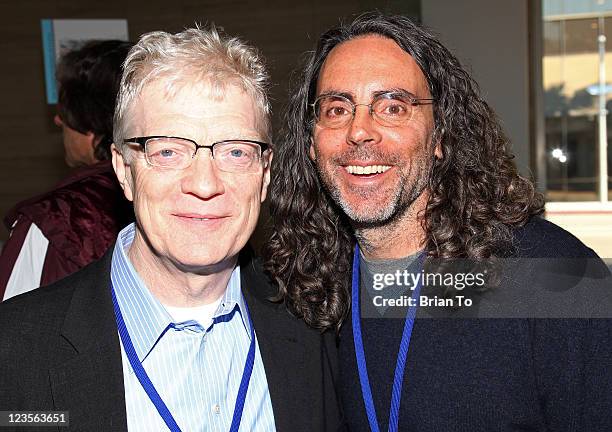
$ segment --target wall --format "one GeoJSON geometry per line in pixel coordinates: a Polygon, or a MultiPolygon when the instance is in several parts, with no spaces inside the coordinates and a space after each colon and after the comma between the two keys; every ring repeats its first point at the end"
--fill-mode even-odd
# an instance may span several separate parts
{"type": "Polygon", "coordinates": [[[518,166],[523,173],[528,173],[530,164],[529,101],[529,58],[528,7],[527,0],[506,1],[502,0],[423,0],[421,6],[422,22],[440,36],[441,41],[456,54],[480,85],[482,94],[500,117],[506,132],[511,139],[518,166]]]}
{"type": "MultiPolygon", "coordinates": [[[[227,33],[240,36],[261,49],[268,62],[274,85],[271,92],[275,114],[279,113],[284,102],[290,76],[302,53],[313,48],[313,43],[321,32],[338,22],[339,18],[373,9],[415,16],[419,16],[419,0],[377,0],[363,1],[337,0],[333,1],[313,0],[303,2],[226,0],[138,0],[134,1],[58,0],[28,0],[24,1],[2,1],[3,26],[0,31],[0,56],[2,63],[0,70],[0,90],[4,100],[0,107],[0,135],[2,139],[0,157],[0,216],[4,217],[9,208],[19,201],[48,189],[68,172],[64,164],[60,132],[52,122],[55,107],[46,105],[45,100],[40,25],[41,18],[127,18],[131,40],[145,32],[155,30],[178,31],[197,22],[201,23],[214,22],[225,29],[227,33]]],[[[0,240],[6,239],[7,231],[3,226],[0,230],[0,240]]],[[[275,115],[275,129],[279,127],[275,115]]]]}

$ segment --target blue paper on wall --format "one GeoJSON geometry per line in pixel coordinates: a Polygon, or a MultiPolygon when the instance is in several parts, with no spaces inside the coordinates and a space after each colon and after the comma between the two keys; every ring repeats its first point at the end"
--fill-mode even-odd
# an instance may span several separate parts
{"type": "Polygon", "coordinates": [[[67,51],[75,49],[90,40],[106,40],[110,39],[129,40],[127,20],[123,19],[41,19],[41,25],[47,104],[57,104],[57,88],[55,76],[56,64],[61,56],[67,51]]]}

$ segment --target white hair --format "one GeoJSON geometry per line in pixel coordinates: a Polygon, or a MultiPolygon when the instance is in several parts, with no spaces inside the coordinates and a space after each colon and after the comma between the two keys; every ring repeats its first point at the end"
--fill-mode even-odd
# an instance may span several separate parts
{"type": "Polygon", "coordinates": [[[179,84],[187,84],[205,81],[210,84],[213,94],[222,98],[227,84],[237,86],[249,94],[255,102],[258,109],[258,128],[264,139],[269,142],[271,138],[270,114],[271,110],[267,94],[269,77],[262,60],[256,49],[245,44],[237,38],[231,38],[220,34],[213,25],[209,29],[193,28],[174,34],[158,31],[144,34],[131,50],[126,58],[114,115],[114,127],[113,136],[115,145],[123,151],[130,118],[130,111],[135,101],[148,83],[163,78],[167,91],[171,94],[179,84]]]}

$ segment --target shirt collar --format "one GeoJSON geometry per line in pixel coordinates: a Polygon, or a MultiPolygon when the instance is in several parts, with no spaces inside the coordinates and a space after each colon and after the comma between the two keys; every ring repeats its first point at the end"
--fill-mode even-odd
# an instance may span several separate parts
{"type": "Polygon", "coordinates": [[[251,335],[250,330],[251,323],[247,305],[242,294],[241,286],[240,267],[236,266],[232,273],[226,290],[223,296],[218,308],[213,317],[216,320],[222,316],[231,314],[236,307],[238,308],[237,313],[239,313],[245,330],[249,336],[250,339],[251,335]]]}
{"type": "MultiPolygon", "coordinates": [[[[123,229],[119,234],[113,252],[111,264],[111,280],[119,306],[129,334],[139,359],[142,362],[168,328],[176,325],[162,304],[153,296],[136,271],[127,255],[127,251],[134,239],[136,231],[135,224],[133,223],[123,229]]],[[[232,273],[228,285],[217,310],[213,316],[215,322],[224,315],[229,315],[237,307],[245,330],[250,337],[250,323],[245,302],[241,292],[240,275],[240,268],[237,266],[232,273]]]]}

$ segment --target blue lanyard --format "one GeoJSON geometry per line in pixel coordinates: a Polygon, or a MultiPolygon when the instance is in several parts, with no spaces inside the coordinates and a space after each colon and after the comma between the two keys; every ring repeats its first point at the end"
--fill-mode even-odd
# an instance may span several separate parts
{"type": "MultiPolygon", "coordinates": [[[[173,432],[181,432],[181,430],[148,376],[136,353],[130,337],[117,301],[114,289],[111,283],[112,298],[119,334],[125,351],[131,365],[140,383],[162,418],[168,427],[173,432]]],[[[255,335],[248,308],[245,301],[245,312],[249,318],[251,340],[240,385],[230,428],[230,432],[237,432],[239,428],[250,379],[254,365],[255,353],[255,335]]]]}
{"type": "MultiPolygon", "coordinates": [[[[363,343],[361,330],[360,307],[359,297],[360,289],[359,283],[360,275],[360,252],[357,244],[354,251],[352,277],[352,321],[354,344],[363,399],[371,431],[376,432],[380,431],[369,380],[363,343]]],[[[415,301],[414,305],[409,305],[406,317],[395,369],[391,401],[388,432],[397,432],[403,380],[405,367],[418,301],[415,301]]],[[[413,291],[412,298],[418,300],[421,285],[420,280],[413,291]]],[[[422,261],[424,255],[420,255],[418,259],[422,261]]]]}

